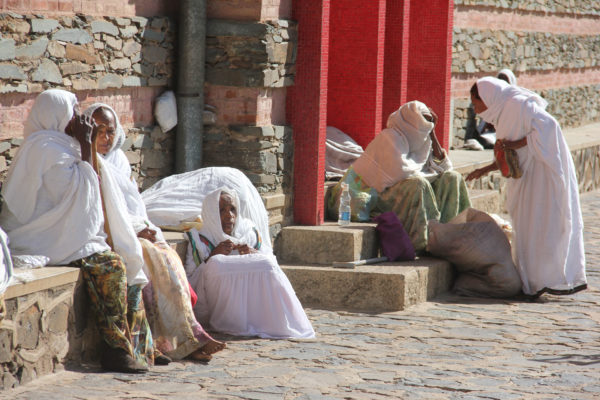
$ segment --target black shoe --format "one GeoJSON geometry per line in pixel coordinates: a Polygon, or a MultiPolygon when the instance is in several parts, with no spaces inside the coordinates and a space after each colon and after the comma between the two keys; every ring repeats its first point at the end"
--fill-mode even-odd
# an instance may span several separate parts
{"type": "Polygon", "coordinates": [[[157,354],[155,354],[154,361],[155,365],[163,365],[161,366],[168,365],[171,361],[172,363],[172,359],[169,357],[161,353],[157,354]]]}
{"type": "Polygon", "coordinates": [[[119,348],[112,348],[107,346],[101,358],[101,365],[104,370],[109,371],[127,373],[143,373],[148,371],[148,367],[145,366],[138,362],[124,350],[119,348]]]}

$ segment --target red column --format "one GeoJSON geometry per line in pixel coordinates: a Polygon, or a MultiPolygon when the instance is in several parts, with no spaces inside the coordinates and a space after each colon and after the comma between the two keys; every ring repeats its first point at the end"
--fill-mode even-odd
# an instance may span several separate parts
{"type": "Polygon", "coordinates": [[[331,15],[329,59],[328,104],[327,124],[340,129],[358,142],[364,148],[381,129],[382,113],[383,72],[386,0],[345,0],[331,2],[331,15]]]}
{"type": "Polygon", "coordinates": [[[298,40],[295,85],[289,88],[286,103],[287,118],[293,129],[294,147],[294,219],[296,223],[307,225],[321,225],[324,219],[324,203],[325,147],[327,110],[327,86],[330,0],[302,0],[293,2],[293,19],[298,22],[298,40]]]}
{"type": "Polygon", "coordinates": [[[385,44],[384,76],[383,87],[382,128],[384,128],[387,121],[387,117],[407,101],[407,88],[409,41],[410,13],[410,0],[387,0],[386,11],[385,44]]]}
{"type": "Polygon", "coordinates": [[[450,116],[451,80],[453,0],[416,0],[411,2],[410,9],[410,38],[408,64],[408,101],[419,100],[425,103],[437,113],[439,120],[436,132],[443,147],[448,149],[450,141],[450,128],[449,124],[450,116]]]}

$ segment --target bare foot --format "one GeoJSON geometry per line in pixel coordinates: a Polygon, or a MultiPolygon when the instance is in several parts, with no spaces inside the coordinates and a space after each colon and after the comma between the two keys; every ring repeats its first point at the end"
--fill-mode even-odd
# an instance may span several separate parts
{"type": "Polygon", "coordinates": [[[218,352],[222,350],[226,347],[226,343],[214,340],[215,339],[210,339],[208,343],[207,343],[202,347],[197,351],[199,351],[205,354],[209,354],[210,355],[218,352]]]}
{"type": "Polygon", "coordinates": [[[201,350],[196,350],[187,357],[189,358],[198,361],[208,362],[212,359],[212,355],[203,353],[201,350]]]}

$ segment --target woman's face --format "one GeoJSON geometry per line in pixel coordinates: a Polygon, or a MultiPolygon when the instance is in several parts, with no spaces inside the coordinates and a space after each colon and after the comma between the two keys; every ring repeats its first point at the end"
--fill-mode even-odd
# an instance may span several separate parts
{"type": "Polygon", "coordinates": [[[486,105],[481,99],[477,99],[474,95],[471,94],[471,99],[475,113],[479,114],[487,110],[488,107],[486,105]]]}
{"type": "Polygon", "coordinates": [[[223,231],[228,235],[232,234],[235,223],[237,216],[237,210],[235,207],[233,199],[229,194],[222,193],[220,197],[219,204],[220,217],[223,231]]]}
{"type": "Polygon", "coordinates": [[[100,154],[105,155],[111,150],[116,136],[116,122],[112,113],[104,108],[99,108],[92,115],[95,122],[98,127],[98,132],[96,138],[96,144],[97,150],[100,154]]]}

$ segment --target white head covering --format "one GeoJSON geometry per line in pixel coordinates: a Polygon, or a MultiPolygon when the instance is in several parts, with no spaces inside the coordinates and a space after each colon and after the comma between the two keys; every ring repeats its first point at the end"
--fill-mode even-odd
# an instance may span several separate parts
{"type": "Polygon", "coordinates": [[[51,131],[64,133],[66,126],[72,118],[74,114],[74,108],[77,103],[77,97],[72,93],[64,90],[56,89],[49,89],[39,94],[34,103],[26,121],[24,128],[24,137],[26,138],[34,132],[43,131],[51,131]]]}
{"type": "Polygon", "coordinates": [[[517,135],[521,131],[520,127],[523,126],[521,111],[522,106],[526,104],[534,104],[544,110],[548,103],[537,94],[529,90],[516,86],[512,86],[502,80],[491,77],[487,77],[477,80],[478,94],[488,109],[479,115],[486,121],[491,123],[495,126],[498,139],[503,139],[516,140],[520,139],[525,135],[517,135]]]}
{"type": "Polygon", "coordinates": [[[206,237],[215,246],[224,241],[229,240],[236,244],[246,244],[253,247],[256,242],[256,235],[253,230],[254,224],[250,220],[245,218],[240,215],[240,204],[238,196],[235,191],[222,187],[208,194],[205,198],[202,205],[202,215],[203,225],[199,233],[206,237]],[[231,235],[227,235],[223,230],[221,221],[219,204],[220,198],[223,193],[229,194],[232,197],[237,213],[234,226],[231,235]]]}
{"type": "Polygon", "coordinates": [[[430,133],[434,127],[434,123],[425,119],[424,115],[431,115],[429,108],[423,103],[419,101],[412,101],[405,104],[389,116],[386,129],[381,132],[370,142],[365,151],[354,163],[353,167],[368,185],[380,192],[410,176],[421,174],[430,158],[431,150],[431,140],[430,133]]]}
{"type": "Polygon", "coordinates": [[[503,69],[498,73],[497,77],[499,78],[500,75],[505,75],[509,80],[509,82],[508,83],[513,86],[516,86],[517,84],[517,79],[513,72],[509,69],[503,69]]]}

